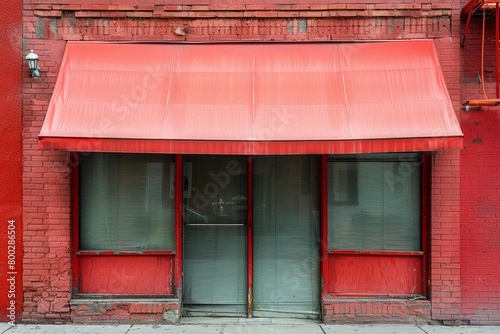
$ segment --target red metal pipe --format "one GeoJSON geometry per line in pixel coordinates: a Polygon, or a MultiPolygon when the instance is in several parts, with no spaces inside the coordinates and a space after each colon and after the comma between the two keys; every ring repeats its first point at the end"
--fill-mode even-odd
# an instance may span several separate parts
{"type": "Polygon", "coordinates": [[[174,267],[174,293],[178,299],[182,299],[182,281],[183,277],[182,268],[183,244],[183,157],[180,153],[175,156],[175,245],[176,243],[175,254],[176,252],[174,267]]]}
{"type": "Polygon", "coordinates": [[[464,48],[465,46],[465,40],[468,30],[470,22],[470,20],[472,16],[472,12],[471,12],[467,15],[467,19],[465,25],[464,32],[461,44],[461,47],[464,48]]]}
{"type": "Polygon", "coordinates": [[[500,44],[499,46],[500,32],[500,9],[498,1],[496,4],[495,13],[495,29],[496,33],[495,48],[495,62],[496,84],[496,99],[500,98],[500,88],[499,67],[499,50],[500,44]]]}

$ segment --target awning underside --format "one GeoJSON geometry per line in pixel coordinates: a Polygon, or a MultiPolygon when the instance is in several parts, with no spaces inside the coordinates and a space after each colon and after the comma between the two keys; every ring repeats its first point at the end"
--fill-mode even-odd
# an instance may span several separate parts
{"type": "Polygon", "coordinates": [[[462,134],[447,91],[432,41],[406,41],[402,42],[354,43],[174,44],[106,44],[72,43],[67,45],[59,76],[39,138],[41,148],[86,151],[231,154],[309,154],[437,150],[462,147],[462,134]]]}

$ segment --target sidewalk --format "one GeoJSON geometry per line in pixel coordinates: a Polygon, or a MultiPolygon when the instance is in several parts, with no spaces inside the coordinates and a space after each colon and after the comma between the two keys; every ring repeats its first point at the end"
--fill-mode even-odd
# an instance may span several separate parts
{"type": "Polygon", "coordinates": [[[180,325],[21,325],[17,325],[13,327],[6,323],[0,323],[0,334],[24,334],[28,333],[47,334],[131,334],[156,334],[160,333],[183,334],[193,333],[198,334],[302,334],[500,334],[500,326],[463,326],[457,327],[426,325],[421,326],[402,324],[378,324],[356,325],[326,325],[315,321],[282,319],[213,319],[209,318],[203,319],[199,318],[194,320],[185,318],[180,325]]]}

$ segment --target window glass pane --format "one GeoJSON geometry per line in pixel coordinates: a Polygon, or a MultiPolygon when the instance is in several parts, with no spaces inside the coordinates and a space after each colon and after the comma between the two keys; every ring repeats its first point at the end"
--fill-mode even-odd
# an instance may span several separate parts
{"type": "Polygon", "coordinates": [[[238,156],[190,156],[185,156],[184,171],[184,223],[188,225],[199,224],[239,224],[246,223],[247,215],[247,164],[246,157],[238,156]]]}
{"type": "Polygon", "coordinates": [[[330,156],[328,164],[328,194],[329,248],[343,250],[381,250],[420,251],[421,217],[421,164],[419,154],[398,154],[375,154],[340,156],[330,156]]]}
{"type": "Polygon", "coordinates": [[[172,156],[141,154],[119,154],[93,153],[81,157],[80,182],[80,250],[168,250],[174,248],[174,200],[173,193],[174,161],[172,156]]]}

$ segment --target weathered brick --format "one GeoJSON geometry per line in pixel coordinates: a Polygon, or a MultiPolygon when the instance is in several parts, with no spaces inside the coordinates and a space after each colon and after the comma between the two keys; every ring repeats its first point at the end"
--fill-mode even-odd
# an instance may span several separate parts
{"type": "Polygon", "coordinates": [[[62,15],[62,11],[58,10],[35,10],[34,14],[36,15],[34,16],[45,17],[61,17],[62,15]]]}
{"type": "Polygon", "coordinates": [[[101,14],[101,12],[97,11],[79,11],[75,12],[75,17],[78,18],[99,18],[101,14]]]}
{"type": "Polygon", "coordinates": [[[127,17],[136,18],[149,18],[153,17],[153,12],[149,12],[143,11],[144,12],[139,11],[135,11],[133,12],[126,12],[127,17]]]}

